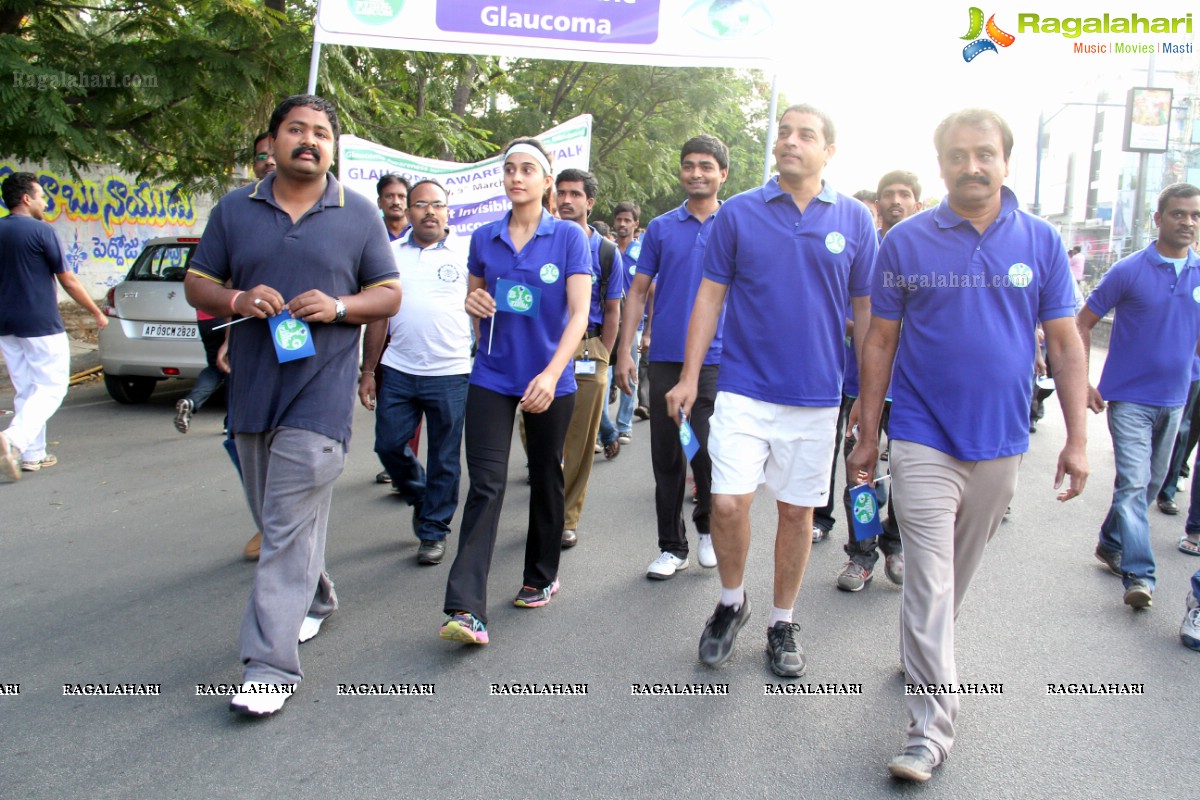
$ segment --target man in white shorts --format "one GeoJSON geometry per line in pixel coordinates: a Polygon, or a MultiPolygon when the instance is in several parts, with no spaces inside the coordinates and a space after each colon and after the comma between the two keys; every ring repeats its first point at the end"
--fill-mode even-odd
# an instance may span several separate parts
{"type": "Polygon", "coordinates": [[[836,192],[821,179],[824,167],[835,151],[833,124],[825,114],[809,105],[787,108],[780,121],[775,149],[778,176],[725,202],[705,250],[703,279],[689,325],[684,365],[678,383],[667,395],[668,409],[689,414],[696,393],[700,366],[726,300],[725,346],[708,444],[713,463],[712,536],[722,584],[721,598],[700,639],[700,660],[715,668],[731,658],[737,633],[751,615],[743,579],[750,538],[749,510],[757,487],[765,482],[777,499],[778,517],[775,548],[774,595],[767,636],[772,671],[783,677],[802,677],[806,666],[792,614],[812,545],[813,507],[826,503],[843,378],[844,309],[853,304],[856,345],[869,324],[869,292],[877,243],[871,214],[859,201],[836,192]]]}

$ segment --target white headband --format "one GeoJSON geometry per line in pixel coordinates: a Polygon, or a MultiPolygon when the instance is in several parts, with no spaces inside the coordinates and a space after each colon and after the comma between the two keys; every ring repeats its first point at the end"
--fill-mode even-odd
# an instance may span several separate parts
{"type": "Polygon", "coordinates": [[[525,154],[534,158],[536,162],[540,165],[547,176],[553,175],[549,162],[544,154],[538,148],[526,143],[519,143],[510,147],[504,154],[505,164],[511,154],[518,153],[525,154]]]}

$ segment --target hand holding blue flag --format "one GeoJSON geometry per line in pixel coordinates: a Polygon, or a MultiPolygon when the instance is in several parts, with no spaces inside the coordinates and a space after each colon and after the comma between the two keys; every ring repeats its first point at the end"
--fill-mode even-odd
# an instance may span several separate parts
{"type": "Polygon", "coordinates": [[[679,437],[687,459],[691,462],[700,449],[700,445],[688,420],[681,407],[679,413],[681,421],[679,432],[679,437]]]}

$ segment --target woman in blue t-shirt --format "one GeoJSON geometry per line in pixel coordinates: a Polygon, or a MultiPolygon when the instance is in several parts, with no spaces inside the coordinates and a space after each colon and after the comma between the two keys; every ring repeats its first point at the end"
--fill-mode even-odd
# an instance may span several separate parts
{"type": "Polygon", "coordinates": [[[503,185],[513,208],[501,219],[474,230],[468,255],[469,287],[465,310],[478,320],[478,344],[468,391],[464,436],[470,486],[463,513],[458,551],[449,574],[444,607],[447,618],[439,633],[443,639],[486,645],[486,586],[504,497],[515,412],[521,410],[527,436],[531,493],[523,585],[515,600],[516,606],[530,608],[546,605],[559,587],[558,570],[564,516],[563,449],[576,389],[572,357],[586,330],[592,275],[590,250],[581,226],[554,218],[541,205],[553,182],[549,154],[537,139],[519,137],[504,148],[503,185]]]}

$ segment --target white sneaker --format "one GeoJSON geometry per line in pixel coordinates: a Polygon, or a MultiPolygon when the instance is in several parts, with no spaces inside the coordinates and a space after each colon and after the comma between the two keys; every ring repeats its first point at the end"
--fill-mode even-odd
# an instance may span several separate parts
{"type": "Polygon", "coordinates": [[[717,566],[717,557],[713,548],[711,534],[699,534],[699,538],[697,558],[701,567],[706,568],[713,568],[717,566]]]}
{"type": "Polygon", "coordinates": [[[306,616],[303,621],[299,634],[299,642],[302,643],[309,641],[317,635],[322,625],[326,618],[319,618],[311,616],[306,616]]]}
{"type": "Polygon", "coordinates": [[[1191,649],[1200,651],[1200,604],[1190,590],[1187,595],[1186,606],[1187,610],[1180,629],[1180,639],[1183,644],[1191,649]]]}
{"type": "Polygon", "coordinates": [[[687,568],[690,564],[686,558],[681,559],[668,552],[663,552],[648,566],[647,577],[651,579],[665,580],[671,578],[676,572],[687,568]]]}
{"type": "Polygon", "coordinates": [[[230,711],[258,717],[271,715],[279,711],[295,689],[296,684],[276,684],[245,682],[231,700],[229,708],[230,711]]]}

